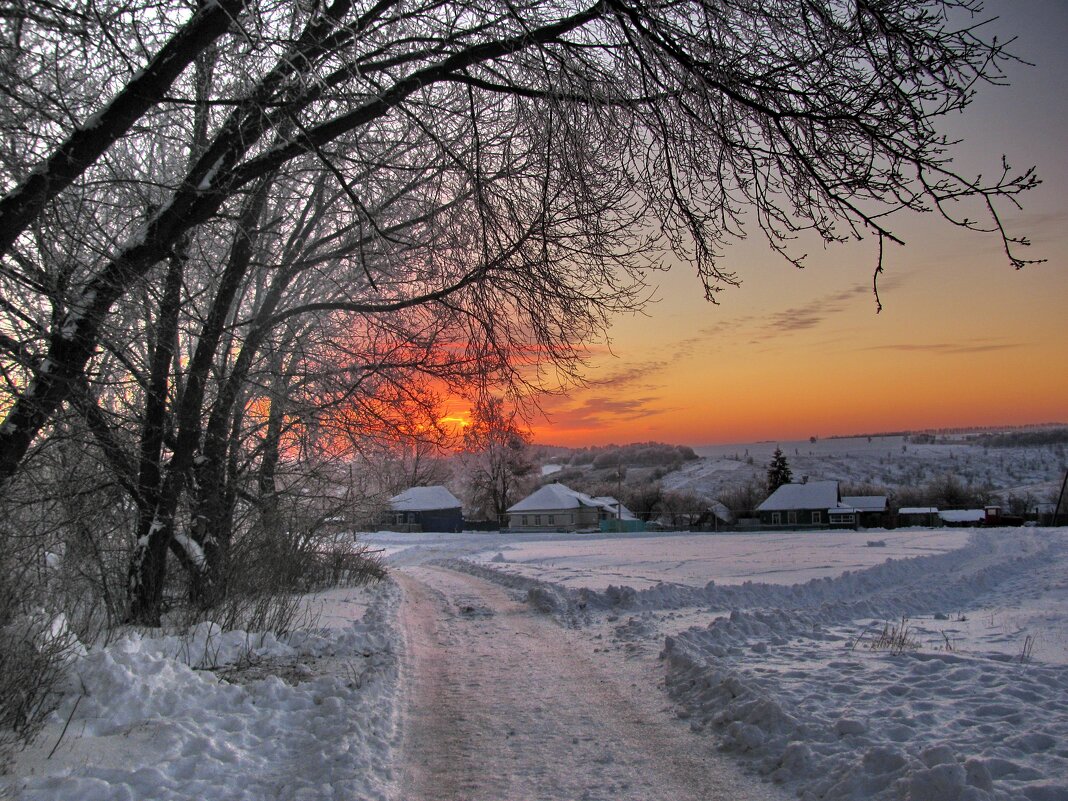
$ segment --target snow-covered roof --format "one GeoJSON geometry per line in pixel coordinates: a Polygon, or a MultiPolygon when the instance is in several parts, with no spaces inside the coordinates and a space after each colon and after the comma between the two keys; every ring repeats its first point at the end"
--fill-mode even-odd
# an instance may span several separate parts
{"type": "Polygon", "coordinates": [[[938,514],[938,507],[903,507],[898,510],[898,515],[919,515],[938,514]]]}
{"type": "Polygon", "coordinates": [[[509,508],[507,512],[524,512],[563,509],[569,509],[595,505],[590,497],[575,491],[558,482],[542,486],[530,495],[509,508]]]}
{"type": "Polygon", "coordinates": [[[621,519],[630,520],[638,519],[628,508],[615,498],[611,496],[598,496],[591,499],[597,504],[609,510],[621,519]]]}
{"type": "Polygon", "coordinates": [[[623,519],[632,520],[637,518],[626,507],[622,507],[622,514],[620,515],[620,503],[609,496],[594,498],[559,483],[543,485],[533,493],[509,508],[507,513],[540,512],[591,507],[606,509],[613,517],[619,515],[623,519]]]}
{"type": "Polygon", "coordinates": [[[810,481],[803,483],[793,483],[782,485],[768,498],[757,507],[757,511],[812,510],[824,510],[839,506],[838,481],[829,481],[810,481]]]}
{"type": "Polygon", "coordinates": [[[721,521],[730,523],[732,520],[732,512],[726,505],[719,501],[712,501],[708,507],[708,511],[721,521]]]}
{"type": "Polygon", "coordinates": [[[885,512],[887,507],[887,496],[843,496],[841,500],[843,505],[853,507],[859,511],[864,512],[885,512]]]}
{"type": "Polygon", "coordinates": [[[410,488],[391,498],[388,503],[393,511],[430,511],[446,509],[461,508],[462,504],[446,487],[440,486],[416,487],[410,488]]]}
{"type": "Polygon", "coordinates": [[[986,515],[985,509],[970,509],[968,510],[947,510],[939,512],[939,516],[943,521],[956,523],[977,522],[985,521],[986,515]]]}

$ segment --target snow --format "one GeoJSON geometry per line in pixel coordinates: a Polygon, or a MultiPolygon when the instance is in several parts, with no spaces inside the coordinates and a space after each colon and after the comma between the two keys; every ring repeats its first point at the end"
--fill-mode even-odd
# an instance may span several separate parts
{"type": "Polygon", "coordinates": [[[938,512],[938,516],[946,523],[981,523],[987,515],[983,509],[971,509],[969,510],[944,510],[938,512]]]}
{"type": "Polygon", "coordinates": [[[573,490],[560,483],[546,484],[509,508],[507,512],[515,512],[538,511],[548,509],[556,510],[578,508],[583,505],[590,506],[596,505],[590,496],[573,490]]]}
{"type": "Polygon", "coordinates": [[[197,187],[198,191],[205,191],[210,189],[215,177],[221,168],[226,156],[220,156],[212,165],[202,178],[197,187]]]}
{"type": "Polygon", "coordinates": [[[841,503],[846,507],[851,507],[859,511],[881,513],[886,511],[888,498],[885,496],[843,496],[841,503]]]}
{"type": "Polygon", "coordinates": [[[592,497],[586,494],[572,489],[560,483],[544,485],[528,496],[507,509],[511,513],[551,511],[584,507],[592,507],[604,509],[614,517],[618,515],[623,519],[635,520],[634,515],[615,498],[608,496],[592,497]]]}
{"type": "Polygon", "coordinates": [[[834,481],[814,481],[810,482],[785,484],[779,487],[763,502],[757,507],[757,511],[774,511],[808,509],[825,510],[839,506],[838,482],[834,481]]]}
{"type": "Polygon", "coordinates": [[[389,506],[395,511],[431,511],[460,508],[462,504],[445,486],[429,486],[427,487],[412,487],[389,499],[389,506]]]}
{"type": "MultiPolygon", "coordinates": [[[[758,774],[786,786],[804,799],[1068,799],[1068,535],[1051,529],[969,531],[963,548],[943,539],[925,555],[859,561],[859,539],[847,534],[705,535],[705,556],[700,555],[694,537],[621,542],[619,564],[587,543],[525,543],[498,550],[505,562],[483,553],[470,563],[473,570],[499,572],[501,582],[525,581],[532,599],[564,620],[635,643],[661,641],[667,690],[696,734],[706,734],[758,774]],[[784,584],[782,569],[789,543],[812,577],[802,583],[784,584]],[[602,586],[609,575],[641,572],[645,587],[602,586]],[[751,546],[769,537],[763,561],[751,546]],[[897,648],[890,643],[895,629],[904,633],[897,648]],[[752,579],[737,583],[741,569],[752,579]]],[[[914,530],[879,532],[889,550],[869,548],[875,558],[919,545],[910,537],[939,534],[914,530]]]]}
{"type": "Polygon", "coordinates": [[[477,562],[489,561],[499,550],[506,561],[493,566],[500,571],[539,579],[569,588],[589,588],[602,590],[613,584],[642,589],[661,584],[702,588],[712,579],[718,585],[752,582],[788,585],[871,567],[890,558],[898,559],[946,551],[964,546],[970,534],[965,529],[901,530],[877,532],[886,547],[875,549],[867,545],[873,533],[852,531],[762,532],[757,534],[639,534],[575,538],[572,534],[551,538],[543,534],[535,540],[506,539],[495,550],[489,547],[472,557],[477,562]]]}
{"type": "Polygon", "coordinates": [[[181,532],[175,532],[174,537],[175,541],[183,550],[192,563],[201,569],[205,568],[207,564],[207,558],[202,547],[195,541],[181,532]]]}
{"type": "Polygon", "coordinates": [[[869,483],[890,489],[914,489],[950,474],[966,485],[993,488],[1001,497],[1031,495],[1040,501],[1056,495],[1064,475],[1065,459],[1068,450],[1062,443],[1042,446],[986,447],[982,441],[965,437],[933,443],[911,442],[900,436],[821,439],[817,441],[748,443],[694,449],[702,457],[663,477],[664,489],[694,492],[709,498],[749,481],[764,482],[768,464],[776,447],[781,446],[794,476],[809,476],[810,480],[839,480],[843,485],[869,483]]]}
{"type": "MultiPolygon", "coordinates": [[[[366,537],[371,547],[384,549],[401,581],[409,622],[426,630],[422,647],[462,647],[461,661],[476,653],[479,664],[532,663],[535,653],[556,653],[538,631],[565,640],[577,671],[605,671],[582,680],[632,693],[644,712],[683,727],[687,760],[729,759],[769,789],[802,798],[838,801],[1036,801],[1068,798],[1068,530],[1038,528],[691,534],[407,534],[383,531],[366,537]],[[513,617],[543,611],[565,625],[539,628],[513,617]],[[497,585],[517,610],[479,589],[487,578],[497,585]],[[526,633],[506,640],[496,626],[526,633]],[[416,587],[424,606],[409,606],[416,587]]],[[[25,799],[400,799],[404,731],[417,724],[402,713],[416,683],[399,667],[407,646],[399,621],[402,591],[388,581],[370,589],[339,589],[307,599],[319,620],[314,629],[285,636],[222,631],[206,622],[184,635],[132,632],[107,647],[91,647],[69,667],[69,691],[40,739],[22,755],[0,786],[25,799]]],[[[478,760],[481,753],[535,758],[559,718],[584,731],[585,719],[563,709],[542,714],[542,700],[530,700],[526,728],[488,718],[484,725],[503,734],[474,755],[477,768],[490,776],[516,770],[515,782],[540,774],[535,764],[478,760]]],[[[485,668],[467,700],[519,685],[518,669],[485,668]]],[[[639,775],[622,750],[613,750],[615,763],[590,763],[588,781],[612,764],[617,776],[639,775]]],[[[583,780],[570,778],[545,792],[546,801],[579,798],[583,780]]],[[[619,745],[607,732],[600,741],[575,737],[596,758],[619,745]]],[[[550,704],[567,698],[562,686],[547,688],[550,704]]],[[[466,747],[483,748],[474,723],[466,747]]],[[[51,629],[55,636],[70,636],[61,619],[51,629]]],[[[732,798],[757,797],[740,789],[732,798]]],[[[450,730],[440,721],[429,732],[450,730]]]]}
{"type": "Polygon", "coordinates": [[[213,623],[201,623],[186,637],[131,634],[104,648],[93,648],[70,669],[70,691],[35,745],[18,756],[12,776],[0,778],[0,797],[10,788],[24,801],[86,801],[90,799],[384,799],[392,797],[394,748],[397,740],[398,656],[400,645],[394,616],[399,590],[389,581],[373,590],[339,589],[318,599],[326,625],[318,630],[295,633],[284,639],[235,631],[223,632],[213,623]],[[364,610],[355,620],[343,610],[364,610]]]}

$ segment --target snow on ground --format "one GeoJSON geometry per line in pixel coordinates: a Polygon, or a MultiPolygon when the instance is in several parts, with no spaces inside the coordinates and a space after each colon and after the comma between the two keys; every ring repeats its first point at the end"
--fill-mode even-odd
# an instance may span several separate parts
{"type": "MultiPolygon", "coordinates": [[[[753,771],[806,799],[901,801],[1068,801],[1068,530],[1026,529],[633,535],[375,534],[367,538],[401,572],[431,561],[491,578],[538,610],[556,613],[598,658],[650,678],[627,685],[646,700],[667,691],[675,714],[753,771]]],[[[0,790],[29,801],[115,799],[396,799],[403,700],[412,687],[400,683],[399,588],[389,581],[373,589],[337,590],[316,596],[308,604],[319,616],[316,631],[282,638],[220,632],[206,624],[184,638],[132,635],[105,648],[94,648],[72,668],[70,693],[35,746],[19,756],[12,775],[0,779],[0,790]]],[[[478,644],[493,661],[494,638],[478,644]]]]}
{"type": "Polygon", "coordinates": [[[613,583],[641,589],[663,582],[703,587],[710,579],[719,584],[738,584],[749,580],[775,584],[791,584],[871,566],[890,558],[901,558],[961,548],[968,539],[968,532],[962,529],[919,530],[903,529],[892,531],[863,532],[849,531],[813,531],[802,534],[778,532],[720,535],[700,534],[646,535],[627,537],[573,538],[507,543],[475,555],[475,562],[491,562],[499,570],[575,588],[603,589],[613,583]]]}
{"type": "Polygon", "coordinates": [[[859,545],[858,535],[797,533],[633,538],[615,543],[622,565],[615,565],[603,542],[526,542],[469,560],[467,569],[526,590],[533,604],[633,648],[661,641],[667,689],[695,732],[710,733],[754,770],[810,799],[987,800],[1064,801],[1068,794],[1068,535],[1056,529],[974,531],[967,544],[921,539],[959,532],[877,532],[887,547],[859,545]],[[633,574],[642,586],[605,586],[605,580],[633,574]],[[809,577],[804,583],[786,585],[787,574],[809,577]]]}
{"type": "Polygon", "coordinates": [[[131,634],[104,648],[94,648],[71,668],[70,691],[33,747],[19,754],[11,776],[0,778],[0,797],[6,791],[25,801],[145,801],[149,799],[278,800],[381,799],[392,798],[394,749],[398,736],[398,639],[395,615],[400,590],[390,581],[374,587],[333,590],[310,599],[320,627],[282,637],[221,631],[213,624],[202,624],[186,637],[131,634]]]}

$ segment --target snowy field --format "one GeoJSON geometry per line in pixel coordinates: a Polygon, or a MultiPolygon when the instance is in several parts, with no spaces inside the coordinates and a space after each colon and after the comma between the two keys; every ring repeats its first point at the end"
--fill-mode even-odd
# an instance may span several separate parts
{"type": "Polygon", "coordinates": [[[701,458],[664,477],[663,484],[666,489],[691,491],[713,497],[725,489],[752,480],[763,482],[768,464],[776,447],[781,446],[794,475],[858,484],[869,483],[890,488],[919,488],[927,482],[949,474],[966,484],[991,487],[1001,498],[1033,496],[1036,501],[1054,500],[1063,480],[1068,451],[1063,444],[1023,447],[988,447],[965,441],[924,444],[909,442],[899,436],[875,436],[792,442],[764,442],[700,447],[693,449],[701,458]]]}
{"type": "Polygon", "coordinates": [[[891,558],[897,559],[957,549],[966,543],[969,533],[960,529],[923,530],[905,529],[872,533],[849,531],[807,531],[801,539],[796,533],[651,535],[548,540],[510,543],[491,553],[484,551],[473,558],[480,562],[492,562],[500,570],[560,584],[570,588],[603,589],[612,584],[644,589],[661,582],[703,587],[710,579],[718,584],[739,584],[747,581],[774,584],[792,584],[869,567],[891,558]]]}
{"type": "MultiPolygon", "coordinates": [[[[1068,530],[1024,529],[616,536],[378,533],[369,537],[410,585],[429,562],[488,578],[534,608],[555,616],[597,659],[624,668],[649,666],[632,692],[669,703],[663,714],[686,721],[695,740],[728,754],[752,774],[803,799],[1068,801],[1068,530]]],[[[335,590],[308,600],[319,612],[318,629],[283,640],[201,628],[186,638],[132,635],[77,659],[70,667],[69,691],[38,743],[20,756],[13,774],[0,780],[0,794],[33,801],[115,799],[399,799],[405,696],[411,690],[402,667],[405,644],[398,622],[403,593],[389,581],[373,589],[335,590]]],[[[480,607],[468,616],[475,622],[504,612],[480,607]]],[[[493,641],[479,644],[491,660],[493,641]]]]}

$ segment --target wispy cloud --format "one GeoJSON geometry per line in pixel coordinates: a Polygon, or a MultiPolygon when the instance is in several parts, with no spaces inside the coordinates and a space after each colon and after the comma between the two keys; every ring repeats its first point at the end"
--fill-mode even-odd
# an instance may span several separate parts
{"type": "Polygon", "coordinates": [[[899,343],[871,346],[864,349],[871,351],[885,351],[927,353],[942,355],[962,355],[1010,350],[1025,347],[1025,343],[1000,342],[996,341],[978,341],[980,342],[962,343],[899,343]]]}
{"type": "Polygon", "coordinates": [[[663,413],[666,409],[656,408],[660,401],[658,397],[614,398],[602,396],[586,398],[576,406],[559,415],[558,423],[561,428],[583,429],[603,427],[615,423],[645,418],[649,416],[663,413]]]}
{"type": "MultiPolygon", "coordinates": [[[[855,307],[857,299],[864,296],[872,297],[872,288],[870,284],[858,284],[851,287],[819,297],[808,303],[777,312],[767,317],[755,337],[757,342],[785,334],[814,329],[821,325],[830,317],[855,307]]],[[[888,280],[882,283],[881,289],[890,289],[898,282],[888,280]]]]}
{"type": "Polygon", "coordinates": [[[657,359],[630,364],[602,376],[593,375],[588,378],[590,385],[598,389],[619,389],[635,387],[656,388],[650,378],[670,365],[669,361],[657,359]]]}

